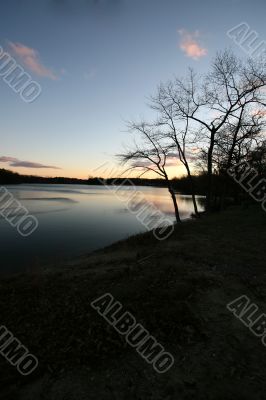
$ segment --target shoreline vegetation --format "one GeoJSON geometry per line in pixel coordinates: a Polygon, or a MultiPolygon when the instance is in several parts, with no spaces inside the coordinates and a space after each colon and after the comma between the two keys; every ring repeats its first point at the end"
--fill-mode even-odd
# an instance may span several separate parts
{"type": "MultiPolygon", "coordinates": [[[[88,177],[88,179],[83,179],[63,177],[46,177],[31,175],[22,175],[9,170],[4,169],[0,169],[0,184],[4,185],[15,184],[68,184],[91,185],[96,185],[103,186],[104,184],[111,185],[115,183],[117,185],[127,185],[129,180],[133,184],[137,186],[144,186],[167,187],[166,183],[163,179],[159,178],[150,178],[116,177],[106,179],[101,177],[88,177]]],[[[187,177],[181,177],[179,178],[173,178],[172,181],[175,187],[188,192],[190,191],[189,185],[187,183],[187,177]]],[[[203,181],[198,185],[198,189],[202,192],[205,189],[202,184],[204,180],[204,176],[200,177],[199,175],[198,181],[203,181]],[[201,185],[202,187],[200,190],[199,186],[201,185]]]]}
{"type": "MultiPolygon", "coordinates": [[[[167,188],[167,184],[165,180],[160,178],[125,178],[127,177],[109,178],[105,179],[100,177],[90,177],[87,179],[82,179],[62,177],[46,177],[30,175],[22,175],[6,169],[0,169],[0,185],[38,184],[67,184],[88,185],[86,186],[95,185],[103,186],[104,184],[109,185],[114,185],[119,186],[128,185],[129,180],[134,186],[150,186],[167,188]]],[[[192,195],[190,179],[186,176],[171,179],[171,185],[176,193],[192,195]]],[[[196,195],[205,196],[206,194],[208,183],[208,178],[205,172],[193,176],[194,184],[194,191],[196,195]]],[[[229,177],[228,188],[228,196],[231,197],[235,196],[239,197],[239,192],[243,194],[243,190],[229,177]]],[[[223,177],[213,175],[213,186],[214,196],[218,198],[221,194],[221,185],[224,181],[223,177]]]]}
{"type": "Polygon", "coordinates": [[[246,295],[265,312],[266,308],[265,275],[265,214],[257,204],[246,203],[240,207],[231,207],[223,212],[207,215],[200,219],[177,225],[174,234],[162,243],[158,243],[151,232],[134,236],[75,260],[65,266],[33,271],[5,278],[0,281],[0,304],[1,322],[39,359],[39,368],[29,377],[20,377],[14,368],[1,356],[0,361],[1,390],[3,399],[36,400],[62,400],[66,398],[88,399],[104,399],[109,392],[109,399],[140,399],[238,399],[263,398],[264,393],[265,349],[252,333],[227,310],[226,305],[241,295],[246,295]],[[111,293],[175,358],[174,366],[165,374],[158,375],[124,340],[89,304],[105,293],[111,293]]]}
{"type": "MultiPolygon", "coordinates": [[[[0,184],[70,184],[123,186],[121,185],[165,187],[171,197],[176,223],[173,234],[163,241],[157,241],[151,232],[133,237],[65,264],[62,259],[52,268],[39,268],[0,281],[0,310],[3,326],[39,360],[39,366],[29,377],[17,377],[15,369],[0,357],[0,373],[2,397],[7,400],[43,400],[88,399],[109,399],[191,400],[260,399],[265,397],[264,373],[265,369],[264,344],[256,340],[251,331],[226,307],[237,298],[248,298],[262,312],[266,310],[265,273],[265,215],[259,204],[252,204],[251,197],[264,207],[266,159],[265,124],[265,63],[250,60],[243,62],[228,50],[217,54],[206,74],[199,76],[190,69],[185,78],[176,78],[160,85],[150,100],[149,108],[155,112],[149,121],[128,121],[128,132],[132,138],[125,151],[116,156],[125,169],[123,178],[90,177],[86,180],[60,177],[50,178],[21,175],[2,169],[0,173],[0,184]],[[133,349],[126,340],[90,305],[108,293],[154,338],[175,359],[167,373],[158,375],[133,349]],[[195,220],[182,224],[176,193],[192,195],[195,220]],[[170,179],[167,167],[182,165],[186,176],[170,179]],[[205,207],[206,212],[199,216],[195,195],[206,195],[205,207]],[[143,179],[146,173],[152,173],[159,179],[143,179]],[[138,178],[125,178],[133,172],[138,178]]],[[[253,316],[245,308],[244,317],[252,323],[253,316]]],[[[265,330],[262,322],[258,328],[265,330]]]]}
{"type": "Polygon", "coordinates": [[[265,43],[247,22],[239,23],[239,14],[247,15],[263,29],[263,19],[255,16],[252,7],[239,9],[239,2],[233,1],[221,8],[167,3],[146,5],[141,2],[134,8],[120,0],[91,0],[75,7],[74,1],[50,0],[45,7],[16,8],[22,19],[5,9],[15,25],[22,23],[0,46],[0,75],[5,85],[3,93],[13,90],[27,103],[35,100],[43,90],[42,98],[31,110],[11,98],[9,93],[3,109],[3,132],[10,136],[3,146],[0,162],[0,220],[2,239],[0,286],[0,398],[5,400],[165,400],[260,400],[265,398],[266,344],[266,134],[266,72],[265,43]],[[140,99],[156,80],[158,84],[144,102],[140,99]],[[81,174],[85,179],[50,175],[74,175],[90,164],[81,174]],[[215,19],[223,21],[215,24],[215,41],[210,35],[215,19]],[[143,230],[147,231],[115,242],[119,238],[143,230]],[[65,43],[73,43],[71,54],[65,43]],[[43,174],[48,176],[24,175],[28,173],[43,174]],[[134,113],[145,116],[127,118],[134,113]],[[227,27],[229,21],[239,24],[227,27]],[[121,129],[121,118],[126,129],[121,129]]]}

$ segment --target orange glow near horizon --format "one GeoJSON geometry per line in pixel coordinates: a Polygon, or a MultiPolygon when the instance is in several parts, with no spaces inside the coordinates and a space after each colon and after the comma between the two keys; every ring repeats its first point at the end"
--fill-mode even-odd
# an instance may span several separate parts
{"type": "MultiPolygon", "coordinates": [[[[105,178],[125,177],[134,178],[139,176],[141,172],[134,171],[129,174],[123,174],[123,168],[114,166],[108,168],[92,169],[88,168],[87,172],[84,172],[84,169],[80,168],[80,169],[65,168],[59,169],[49,169],[27,168],[19,167],[15,168],[13,167],[9,167],[2,164],[0,168],[4,168],[18,174],[32,176],[38,176],[47,178],[60,177],[82,179],[88,179],[88,177],[100,177],[105,178]]],[[[181,177],[185,172],[182,167],[170,166],[167,169],[170,178],[181,177]]],[[[149,172],[142,177],[150,179],[154,178],[160,178],[160,176],[151,172],[149,172]]]]}

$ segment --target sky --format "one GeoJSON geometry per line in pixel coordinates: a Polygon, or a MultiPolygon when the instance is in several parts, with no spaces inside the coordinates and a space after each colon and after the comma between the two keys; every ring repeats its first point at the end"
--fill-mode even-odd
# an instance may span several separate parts
{"type": "MultiPolygon", "coordinates": [[[[105,163],[105,171],[116,168],[115,154],[119,153],[130,140],[130,136],[126,129],[126,120],[149,118],[151,111],[147,108],[148,96],[154,94],[158,84],[174,77],[184,75],[190,66],[200,73],[206,72],[217,51],[230,48],[240,56],[247,57],[246,53],[227,35],[227,31],[244,22],[256,33],[261,41],[266,40],[265,22],[266,0],[190,0],[184,1],[168,0],[10,0],[1,4],[0,45],[0,89],[1,93],[0,168],[6,168],[19,173],[47,176],[65,176],[81,178],[100,175],[101,167],[105,163]],[[33,102],[27,102],[4,81],[1,71],[1,49],[11,57],[30,77],[40,87],[40,94],[33,102]]],[[[172,171],[172,175],[177,175],[178,171],[172,171]]]]}

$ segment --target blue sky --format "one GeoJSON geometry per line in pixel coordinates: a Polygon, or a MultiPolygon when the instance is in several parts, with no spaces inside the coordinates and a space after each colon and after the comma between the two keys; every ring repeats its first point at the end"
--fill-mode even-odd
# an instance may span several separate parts
{"type": "Polygon", "coordinates": [[[149,116],[150,112],[147,108],[147,96],[154,93],[158,84],[176,75],[184,75],[189,66],[204,74],[217,51],[230,47],[241,56],[247,56],[226,34],[229,29],[242,22],[246,22],[253,30],[257,31],[260,39],[266,41],[265,22],[266,5],[264,1],[230,0],[217,1],[137,0],[23,0],[10,0],[1,6],[0,46],[17,60],[42,88],[41,94],[33,103],[25,103],[0,77],[1,103],[1,138],[0,167],[8,168],[21,173],[49,176],[71,176],[85,178],[104,162],[114,163],[113,155],[119,152],[130,137],[125,131],[125,120],[149,116]]]}

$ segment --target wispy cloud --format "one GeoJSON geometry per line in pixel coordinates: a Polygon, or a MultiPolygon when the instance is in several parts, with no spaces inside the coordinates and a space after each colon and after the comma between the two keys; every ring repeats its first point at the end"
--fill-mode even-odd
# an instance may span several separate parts
{"type": "MultiPolygon", "coordinates": [[[[179,167],[183,165],[180,160],[179,157],[178,153],[173,151],[174,152],[171,152],[167,153],[166,167],[179,167]]],[[[197,147],[193,147],[195,148],[192,148],[186,152],[186,157],[187,161],[192,163],[196,161],[198,158],[198,154],[200,151],[197,147]]],[[[136,161],[132,163],[132,167],[136,167],[145,169],[146,168],[154,168],[154,164],[148,160],[145,160],[141,161],[136,161]]]]}
{"type": "Polygon", "coordinates": [[[38,54],[37,50],[34,49],[26,46],[20,43],[17,43],[9,42],[9,45],[14,54],[18,57],[23,64],[34,73],[39,76],[55,80],[57,77],[53,72],[51,69],[49,69],[42,64],[39,58],[39,54],[38,54]]]}
{"type": "Polygon", "coordinates": [[[0,162],[8,162],[6,163],[10,162],[14,162],[18,160],[17,159],[12,157],[9,157],[3,156],[1,157],[0,158],[0,162]]]}
{"type": "Polygon", "coordinates": [[[34,162],[27,161],[23,161],[16,158],[3,156],[1,157],[0,158],[0,162],[4,163],[8,163],[10,167],[22,167],[27,168],[46,169],[61,169],[61,168],[54,166],[46,165],[34,162]]]}
{"type": "Polygon", "coordinates": [[[180,41],[179,46],[180,48],[187,56],[196,60],[202,57],[207,55],[207,50],[206,48],[201,46],[199,42],[200,33],[197,31],[193,32],[189,32],[184,29],[179,29],[178,32],[181,38],[180,41]]]}
{"type": "MultiPolygon", "coordinates": [[[[138,168],[137,167],[141,169],[141,168],[145,169],[146,168],[151,168],[156,169],[153,163],[148,160],[144,160],[142,161],[136,161],[132,163],[132,165],[134,168],[138,168]]],[[[167,158],[166,167],[177,166],[181,163],[180,162],[176,153],[169,153],[167,158]]]]}

